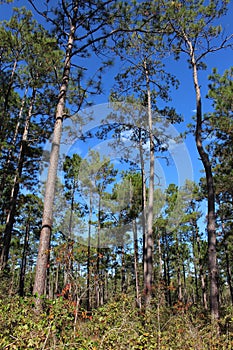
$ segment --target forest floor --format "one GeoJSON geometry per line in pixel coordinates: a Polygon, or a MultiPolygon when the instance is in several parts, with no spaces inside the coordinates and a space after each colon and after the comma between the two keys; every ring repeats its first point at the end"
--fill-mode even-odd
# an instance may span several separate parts
{"type": "Polygon", "coordinates": [[[187,350],[191,349],[200,350],[204,349],[209,350],[228,350],[233,349],[233,314],[232,309],[226,309],[218,324],[211,323],[208,314],[192,306],[188,310],[179,306],[172,310],[161,305],[152,305],[151,309],[145,312],[135,307],[134,298],[127,296],[122,296],[89,313],[84,310],[78,308],[76,304],[71,301],[60,298],[51,301],[45,300],[43,311],[35,313],[35,299],[31,297],[5,296],[0,301],[0,349],[5,350],[23,349],[32,350],[40,349],[47,350],[51,349],[58,350],[66,349],[73,350],[141,350],[161,350],[165,349],[170,350],[187,350]]]}

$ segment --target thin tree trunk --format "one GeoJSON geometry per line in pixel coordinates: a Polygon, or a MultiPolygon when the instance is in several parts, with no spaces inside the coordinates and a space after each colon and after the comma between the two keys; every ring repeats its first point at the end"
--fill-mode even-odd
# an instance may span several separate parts
{"type": "MultiPolygon", "coordinates": [[[[18,115],[13,138],[11,142],[11,146],[9,150],[7,155],[6,160],[4,167],[4,171],[7,175],[9,171],[9,167],[12,160],[13,152],[15,150],[16,144],[17,139],[19,131],[19,128],[22,122],[23,117],[23,113],[25,105],[27,95],[28,91],[28,85],[25,90],[23,98],[21,104],[20,110],[18,115]]],[[[1,180],[0,189],[0,193],[2,194],[5,187],[6,180],[7,180],[6,176],[4,176],[1,180]]]]}
{"type": "MultiPolygon", "coordinates": [[[[141,127],[139,130],[139,147],[140,161],[141,169],[142,189],[142,199],[141,197],[142,205],[142,222],[143,242],[143,249],[142,260],[143,272],[145,272],[147,268],[146,265],[146,259],[147,261],[146,254],[147,250],[146,249],[146,217],[147,219],[146,210],[146,183],[145,168],[143,154],[143,147],[142,142],[141,127]]],[[[145,274],[144,277],[145,279],[145,274]]]]}
{"type": "Polygon", "coordinates": [[[187,292],[186,277],[185,264],[183,261],[182,265],[183,271],[183,283],[184,287],[183,290],[184,288],[183,294],[183,298],[184,302],[187,302],[187,292]]]}
{"type": "Polygon", "coordinates": [[[26,273],[27,257],[28,253],[29,241],[30,223],[30,218],[28,218],[26,225],[24,241],[22,258],[20,272],[19,291],[20,296],[24,296],[25,275],[26,273]]]}
{"type": "Polygon", "coordinates": [[[59,262],[56,268],[55,279],[55,281],[54,294],[58,294],[59,292],[59,271],[60,267],[59,262]]]}
{"type": "Polygon", "coordinates": [[[96,300],[96,307],[98,308],[100,304],[100,261],[101,257],[100,248],[100,238],[101,220],[101,215],[100,211],[101,207],[101,199],[99,194],[98,212],[98,219],[97,244],[97,248],[96,246],[97,252],[96,268],[95,281],[96,300]]]}
{"type": "Polygon", "coordinates": [[[197,149],[199,154],[205,170],[207,189],[208,210],[207,215],[208,248],[208,260],[209,272],[210,294],[210,307],[211,315],[213,320],[217,320],[219,317],[219,297],[218,274],[217,258],[216,245],[216,233],[215,210],[215,194],[212,170],[212,168],[208,153],[204,149],[202,138],[202,112],[201,93],[199,84],[198,79],[198,72],[197,63],[195,59],[192,43],[188,41],[193,72],[193,79],[196,96],[196,130],[195,137],[197,149]]]}
{"type": "Polygon", "coordinates": [[[178,301],[181,302],[183,301],[182,287],[181,272],[180,260],[178,257],[179,261],[178,259],[177,271],[177,275],[178,291],[178,301]]]}
{"type": "Polygon", "coordinates": [[[31,116],[32,116],[32,111],[36,95],[36,91],[33,87],[32,97],[27,117],[25,123],[21,144],[18,157],[18,162],[13,182],[10,199],[10,206],[7,217],[6,221],[6,225],[3,240],[3,247],[1,252],[0,263],[0,270],[4,270],[7,264],[9,255],[10,245],[15,216],[16,212],[16,208],[19,190],[19,180],[21,177],[24,163],[24,159],[27,145],[28,134],[31,116]]]}
{"type": "Polygon", "coordinates": [[[104,291],[105,289],[104,297],[104,301],[107,301],[108,303],[109,293],[109,287],[108,285],[109,281],[108,277],[108,273],[109,272],[105,271],[105,276],[104,274],[105,282],[105,287],[104,291]]]}
{"type": "Polygon", "coordinates": [[[198,279],[198,266],[197,260],[198,262],[198,256],[196,256],[196,252],[197,254],[195,247],[196,249],[195,241],[197,244],[196,239],[198,235],[198,231],[196,219],[194,220],[193,221],[192,237],[193,243],[192,241],[193,258],[194,270],[195,288],[195,297],[194,302],[198,304],[199,300],[199,296],[198,279]]]}
{"type": "Polygon", "coordinates": [[[64,284],[65,286],[70,283],[71,283],[72,275],[73,263],[72,265],[73,253],[73,235],[72,231],[73,221],[74,203],[75,185],[73,182],[71,199],[70,212],[69,223],[68,232],[67,251],[66,261],[64,275],[64,284]]]}
{"type": "Polygon", "coordinates": [[[137,226],[136,221],[137,220],[133,219],[132,224],[133,228],[134,244],[134,265],[135,283],[136,299],[136,303],[139,308],[141,308],[141,303],[140,290],[139,285],[140,287],[139,279],[138,260],[138,245],[137,226]]]}
{"type": "MultiPolygon", "coordinates": [[[[132,228],[134,240],[134,265],[135,283],[136,299],[136,303],[139,308],[141,308],[141,301],[139,291],[139,280],[138,261],[138,241],[137,230],[137,226],[135,218],[133,218],[132,223],[132,228]]],[[[130,205],[132,209],[133,197],[133,191],[132,184],[132,180],[130,177],[130,205]]]]}
{"type": "MultiPolygon", "coordinates": [[[[76,28],[76,16],[78,9],[77,4],[74,9],[74,15],[73,17],[75,20],[71,22],[66,52],[62,81],[59,94],[58,102],[56,110],[54,130],[52,143],[52,147],[50,155],[50,161],[46,185],[42,225],[36,268],[35,280],[34,284],[33,293],[39,296],[43,295],[46,279],[46,274],[48,263],[53,217],[53,208],[55,193],[57,171],[59,156],[60,145],[62,130],[63,118],[65,107],[66,96],[68,88],[70,73],[72,52],[76,28]]],[[[40,303],[39,299],[37,299],[39,305],[40,303]]]]}
{"type": "Polygon", "coordinates": [[[144,272],[144,282],[145,300],[145,304],[147,308],[150,304],[152,296],[153,272],[153,248],[154,244],[153,239],[153,212],[154,190],[154,142],[152,126],[152,117],[151,96],[149,76],[149,73],[146,61],[144,63],[144,70],[146,78],[147,90],[147,101],[148,121],[150,149],[150,165],[149,188],[148,202],[147,219],[147,226],[145,243],[146,257],[146,269],[144,272]]]}
{"type": "Polygon", "coordinates": [[[232,277],[231,266],[229,257],[228,244],[228,240],[226,239],[224,243],[225,254],[226,264],[227,281],[229,287],[231,299],[231,303],[233,306],[233,294],[232,277]]]}
{"type": "Polygon", "coordinates": [[[91,252],[90,248],[91,236],[91,232],[92,214],[92,192],[91,190],[90,197],[90,205],[89,214],[88,231],[88,248],[87,265],[87,311],[90,311],[91,307],[90,296],[90,266],[91,252]]]}
{"type": "Polygon", "coordinates": [[[166,291],[167,289],[166,296],[167,302],[170,307],[172,306],[171,290],[170,287],[171,287],[170,282],[170,267],[169,250],[167,236],[166,229],[164,233],[163,233],[164,251],[164,275],[166,286],[166,291]]]}
{"type": "Polygon", "coordinates": [[[162,257],[161,240],[161,236],[159,231],[158,229],[157,236],[157,242],[158,248],[159,264],[159,281],[162,282],[163,278],[163,266],[162,257]]]}
{"type": "MultiPolygon", "coordinates": [[[[17,54],[15,58],[15,59],[12,70],[10,79],[8,85],[4,100],[3,112],[0,116],[0,141],[3,141],[5,138],[5,134],[7,122],[8,104],[11,91],[13,85],[14,79],[16,73],[16,69],[18,64],[19,54],[17,54]]],[[[1,142],[0,144],[0,152],[1,150],[1,142]]]]}
{"type": "Polygon", "coordinates": [[[123,244],[121,247],[121,291],[122,293],[126,293],[127,288],[126,281],[126,276],[125,259],[125,252],[123,244]]]}
{"type": "Polygon", "coordinates": [[[207,302],[206,287],[205,278],[203,269],[203,265],[201,257],[200,240],[200,238],[198,233],[198,229],[196,226],[196,239],[197,243],[198,257],[198,261],[200,277],[202,293],[202,303],[205,310],[209,309],[208,308],[207,302]]]}

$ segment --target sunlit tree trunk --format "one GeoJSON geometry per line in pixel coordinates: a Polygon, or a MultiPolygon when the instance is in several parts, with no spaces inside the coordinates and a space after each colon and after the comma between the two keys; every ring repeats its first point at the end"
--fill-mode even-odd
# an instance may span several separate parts
{"type": "MultiPolygon", "coordinates": [[[[70,26],[70,31],[68,39],[61,86],[59,94],[55,117],[55,121],[51,151],[50,156],[50,161],[46,185],[42,223],[42,227],[40,235],[40,240],[37,260],[34,286],[33,291],[34,294],[40,296],[44,294],[44,291],[46,279],[46,274],[48,263],[53,216],[53,207],[55,192],[56,180],[58,163],[63,120],[65,108],[65,103],[70,74],[72,52],[76,27],[75,19],[70,26]]],[[[73,18],[76,18],[76,14],[78,9],[76,4],[73,18]]]]}
{"type": "Polygon", "coordinates": [[[208,238],[208,259],[209,271],[210,293],[210,304],[211,314],[214,320],[219,318],[219,298],[218,275],[217,259],[216,244],[216,233],[215,210],[215,193],[213,181],[213,177],[211,163],[208,155],[205,151],[203,146],[202,137],[202,113],[201,96],[200,89],[198,81],[197,68],[197,64],[194,57],[192,55],[193,77],[196,94],[196,105],[197,109],[196,116],[196,143],[198,151],[205,169],[207,188],[208,210],[207,218],[208,222],[207,224],[208,238]]]}
{"type": "Polygon", "coordinates": [[[91,271],[90,267],[91,259],[91,251],[90,247],[91,241],[91,232],[92,214],[92,197],[93,195],[91,190],[90,197],[90,204],[89,211],[88,230],[88,244],[87,269],[87,309],[89,312],[91,308],[90,293],[90,285],[91,271]]]}
{"type": "Polygon", "coordinates": [[[147,258],[146,256],[147,252],[146,247],[146,216],[147,218],[146,211],[146,184],[145,167],[143,153],[143,146],[142,142],[141,127],[139,130],[139,145],[140,165],[141,172],[142,186],[142,200],[141,198],[142,206],[142,223],[143,243],[143,251],[142,260],[143,272],[145,272],[147,268],[146,265],[147,258]]]}
{"type": "Polygon", "coordinates": [[[147,102],[148,124],[148,128],[150,147],[150,164],[149,185],[148,204],[147,209],[147,223],[145,243],[146,259],[145,263],[144,280],[145,303],[146,307],[150,305],[151,300],[152,296],[153,272],[153,248],[154,244],[153,239],[153,212],[154,190],[154,142],[152,125],[152,118],[151,95],[149,76],[149,73],[146,61],[144,61],[144,71],[146,79],[147,87],[147,102]]]}

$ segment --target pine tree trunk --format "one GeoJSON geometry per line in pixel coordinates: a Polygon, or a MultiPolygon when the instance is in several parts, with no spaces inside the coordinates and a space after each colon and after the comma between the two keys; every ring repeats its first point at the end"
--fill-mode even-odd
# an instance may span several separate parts
{"type": "MultiPolygon", "coordinates": [[[[68,88],[70,73],[72,52],[76,27],[76,23],[71,23],[66,52],[62,81],[59,94],[58,102],[56,110],[54,130],[52,143],[52,147],[50,155],[50,161],[46,185],[43,214],[42,223],[42,227],[40,235],[40,240],[37,260],[34,286],[33,291],[34,295],[43,296],[46,280],[46,274],[48,263],[53,217],[53,208],[55,193],[57,171],[59,156],[60,145],[62,130],[63,118],[65,107],[66,96],[68,88]]],[[[74,17],[76,20],[77,5],[74,10],[74,17]]],[[[40,302],[39,299],[37,299],[39,306],[40,302]]]]}
{"type": "Polygon", "coordinates": [[[132,224],[133,228],[134,244],[134,265],[135,283],[136,299],[136,303],[139,308],[141,308],[141,303],[140,290],[139,285],[140,287],[139,279],[138,260],[138,245],[137,226],[136,221],[134,218],[132,224]]]}
{"type": "Polygon", "coordinates": [[[91,252],[90,248],[91,238],[91,232],[92,214],[92,191],[90,194],[90,205],[89,214],[88,231],[88,253],[87,260],[87,311],[90,311],[91,307],[90,294],[90,272],[91,274],[90,268],[91,252]]]}
{"type": "Polygon", "coordinates": [[[231,266],[229,257],[228,244],[228,240],[226,239],[224,243],[225,253],[226,265],[227,281],[229,287],[231,300],[231,304],[233,305],[233,294],[232,277],[231,266]]]}
{"type": "Polygon", "coordinates": [[[197,149],[199,154],[205,170],[207,190],[207,199],[208,203],[207,220],[208,244],[208,260],[209,272],[210,294],[210,307],[211,315],[213,320],[217,320],[219,317],[219,297],[218,274],[217,258],[216,245],[216,233],[215,210],[215,193],[213,179],[212,168],[210,160],[208,154],[205,150],[203,145],[202,136],[202,114],[201,93],[198,81],[197,64],[194,56],[192,44],[189,42],[190,48],[190,54],[193,71],[193,78],[194,86],[196,94],[196,132],[195,136],[197,149]]]}
{"type": "Polygon", "coordinates": [[[145,60],[144,65],[144,70],[146,78],[147,90],[147,100],[148,122],[148,127],[150,147],[150,164],[149,187],[148,201],[147,220],[147,226],[145,242],[146,259],[145,263],[146,265],[146,269],[144,272],[144,281],[145,303],[146,307],[150,306],[152,295],[153,273],[153,248],[154,244],[153,239],[153,212],[154,190],[154,142],[152,124],[152,117],[151,96],[149,74],[147,65],[145,60]]]}
{"type": "Polygon", "coordinates": [[[24,290],[25,278],[27,259],[29,243],[30,222],[30,218],[28,218],[28,220],[26,224],[25,234],[24,241],[22,258],[20,270],[19,290],[19,294],[20,296],[24,296],[24,290]]]}
{"type": "MultiPolygon", "coordinates": [[[[135,218],[133,218],[132,223],[132,227],[134,243],[134,265],[135,283],[136,299],[136,303],[139,308],[141,308],[141,301],[139,293],[139,280],[138,261],[138,243],[137,228],[137,224],[135,218]]],[[[130,177],[130,206],[132,209],[133,197],[133,191],[132,184],[132,180],[130,177]]]]}
{"type": "Polygon", "coordinates": [[[178,291],[178,301],[181,302],[183,301],[182,287],[181,274],[181,270],[180,261],[178,261],[177,271],[177,275],[178,291]]]}
{"type": "Polygon", "coordinates": [[[100,304],[100,261],[101,257],[100,248],[100,238],[101,220],[101,212],[100,214],[101,206],[101,199],[99,194],[98,212],[98,219],[97,238],[97,245],[96,249],[97,253],[96,264],[95,283],[96,299],[96,307],[98,308],[100,304]]]}
{"type": "Polygon", "coordinates": [[[199,237],[197,224],[195,223],[196,240],[197,244],[197,249],[198,265],[200,282],[201,286],[202,294],[202,304],[205,310],[209,309],[208,308],[207,301],[206,288],[205,277],[203,269],[203,265],[201,256],[200,237],[199,237]]]}
{"type": "Polygon", "coordinates": [[[193,259],[194,271],[195,289],[195,295],[194,302],[198,304],[199,300],[199,296],[198,279],[198,259],[195,241],[197,244],[198,230],[196,219],[194,219],[192,225],[193,223],[192,237],[192,241],[193,259]]]}
{"type": "Polygon", "coordinates": [[[15,59],[12,70],[10,80],[9,78],[8,87],[6,92],[4,95],[4,100],[3,113],[1,113],[0,118],[0,152],[1,150],[1,141],[4,141],[6,132],[7,125],[8,109],[9,99],[15,76],[19,58],[19,54],[17,52],[15,59]]]}
{"type": "Polygon", "coordinates": [[[167,234],[166,229],[165,232],[163,234],[164,254],[164,258],[163,256],[164,264],[164,275],[166,290],[166,300],[168,304],[171,308],[172,304],[172,302],[170,284],[170,267],[169,250],[167,236],[167,234]]]}
{"type": "Polygon", "coordinates": [[[121,291],[123,294],[126,293],[127,289],[126,280],[126,276],[125,259],[125,252],[123,244],[121,247],[121,291]]]}
{"type": "MultiPolygon", "coordinates": [[[[15,127],[14,134],[13,138],[11,142],[11,146],[8,152],[4,166],[4,170],[5,174],[8,174],[9,172],[9,167],[11,163],[13,157],[13,153],[16,149],[16,143],[19,132],[19,129],[22,122],[24,109],[27,95],[28,91],[28,85],[25,89],[24,95],[22,100],[19,113],[17,117],[17,122],[15,127]]],[[[1,179],[0,190],[0,191],[1,196],[4,190],[7,178],[6,176],[1,179]]]]}
{"type": "Polygon", "coordinates": [[[143,154],[143,147],[141,133],[141,127],[139,130],[139,146],[140,162],[141,168],[142,188],[142,196],[141,200],[142,204],[142,225],[143,239],[142,246],[143,244],[142,264],[143,268],[143,272],[145,272],[147,267],[146,266],[146,259],[147,261],[146,254],[146,216],[147,218],[146,211],[146,183],[145,168],[143,154]]]}
{"type": "Polygon", "coordinates": [[[36,95],[36,91],[37,90],[33,89],[31,101],[27,117],[25,122],[23,135],[19,152],[18,157],[18,161],[13,182],[10,199],[10,206],[7,217],[6,221],[6,225],[3,240],[3,247],[1,251],[0,264],[0,270],[4,270],[7,264],[9,255],[10,245],[15,216],[16,212],[16,208],[19,190],[19,181],[21,177],[23,168],[25,155],[27,144],[28,134],[30,122],[32,114],[32,110],[33,108],[36,95]]]}

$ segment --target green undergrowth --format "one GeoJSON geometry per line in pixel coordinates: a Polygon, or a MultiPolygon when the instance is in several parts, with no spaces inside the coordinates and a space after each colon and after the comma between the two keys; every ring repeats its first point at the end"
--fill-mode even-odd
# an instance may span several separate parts
{"type": "Polygon", "coordinates": [[[9,350],[18,349],[26,349],[30,350],[39,349],[47,350],[51,349],[88,350],[115,350],[126,349],[139,350],[186,349],[205,350],[226,349],[233,349],[233,315],[232,310],[226,310],[219,323],[220,336],[217,331],[218,327],[211,324],[208,315],[197,309],[191,308],[187,311],[180,309],[172,311],[166,307],[153,305],[150,311],[145,312],[135,307],[133,298],[124,296],[112,301],[89,314],[78,308],[73,302],[59,298],[52,301],[45,300],[43,312],[35,313],[34,298],[21,298],[13,295],[13,297],[3,298],[0,302],[0,349],[9,350]]]}

